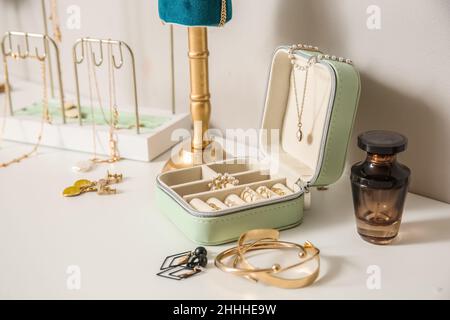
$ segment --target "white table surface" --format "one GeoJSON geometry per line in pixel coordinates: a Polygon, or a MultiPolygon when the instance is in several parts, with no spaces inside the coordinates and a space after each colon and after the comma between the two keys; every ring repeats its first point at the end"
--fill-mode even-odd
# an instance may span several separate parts
{"type": "MultiPolygon", "coordinates": [[[[61,196],[62,189],[80,178],[97,179],[103,177],[109,166],[103,165],[86,174],[72,173],[71,166],[77,161],[86,159],[90,155],[41,147],[38,155],[19,164],[0,170],[0,298],[89,299],[105,298],[144,299],[378,299],[404,298],[450,299],[450,205],[412,194],[408,196],[399,239],[391,246],[376,246],[362,241],[356,233],[349,182],[347,174],[327,191],[312,191],[312,209],[306,212],[304,222],[300,227],[282,232],[282,239],[298,242],[311,241],[321,249],[322,265],[320,278],[312,286],[302,289],[286,290],[253,283],[218,270],[211,263],[205,273],[183,281],[173,281],[155,276],[163,259],[167,255],[192,249],[197,246],[186,238],[156,207],[154,200],[155,178],[168,154],[151,163],[124,161],[114,164],[112,170],[123,173],[126,178],[118,187],[121,193],[111,196],[99,196],[95,194],[86,194],[77,198],[65,198],[61,196]],[[67,288],[67,268],[71,265],[79,266],[81,273],[81,289],[72,291],[67,288]],[[378,266],[381,273],[381,289],[369,289],[366,283],[369,276],[366,269],[372,265],[378,266]]],[[[31,146],[3,142],[0,151],[0,162],[29,150],[31,146]]],[[[209,248],[209,258],[230,245],[209,248]]]]}

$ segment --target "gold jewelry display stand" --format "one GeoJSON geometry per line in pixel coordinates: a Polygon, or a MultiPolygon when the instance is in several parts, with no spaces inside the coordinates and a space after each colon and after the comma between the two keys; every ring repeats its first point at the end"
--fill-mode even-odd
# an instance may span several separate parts
{"type": "Polygon", "coordinates": [[[189,51],[188,55],[190,64],[190,84],[191,88],[190,99],[190,108],[193,125],[193,134],[191,144],[183,143],[177,147],[178,149],[172,152],[172,156],[165,165],[162,171],[165,172],[181,168],[186,168],[224,159],[224,154],[222,148],[218,143],[211,141],[207,135],[211,111],[210,94],[209,90],[208,59],[209,54],[206,27],[188,27],[189,51]]]}
{"type": "Polygon", "coordinates": [[[89,52],[86,48],[87,45],[93,43],[98,44],[100,54],[100,58],[97,60],[93,52],[92,55],[92,61],[94,66],[101,67],[104,61],[103,45],[109,45],[117,47],[120,57],[118,60],[113,52],[112,47],[109,53],[113,67],[118,70],[121,69],[124,64],[123,46],[128,51],[131,61],[132,80],[133,86],[134,106],[136,133],[139,134],[140,132],[139,109],[138,104],[137,85],[134,53],[129,45],[124,42],[119,40],[86,38],[81,38],[75,42],[72,50],[73,56],[74,69],[76,86],[77,103],[79,124],[82,125],[80,89],[78,71],[78,65],[84,62],[85,56],[85,52],[89,52]],[[78,46],[81,50],[81,57],[78,56],[78,46]]]}
{"type": "Polygon", "coordinates": [[[14,116],[14,110],[11,97],[11,89],[8,65],[8,58],[19,59],[37,58],[38,59],[50,63],[48,59],[50,58],[50,46],[53,47],[56,58],[57,73],[59,88],[59,97],[61,108],[62,119],[64,124],[66,123],[66,119],[64,105],[64,92],[62,78],[59,49],[55,41],[50,37],[48,35],[22,32],[17,32],[9,31],[11,32],[6,32],[1,41],[1,50],[3,59],[5,83],[5,90],[7,102],[8,102],[10,115],[14,116]],[[44,50],[43,54],[39,53],[38,47],[36,45],[31,51],[30,44],[30,39],[35,39],[42,40],[44,50]],[[13,38],[17,39],[19,43],[25,43],[25,51],[24,53],[21,47],[18,43],[16,49],[13,49],[13,38]]]}
{"type": "MultiPolygon", "coordinates": [[[[133,52],[127,44],[122,41],[85,38],[78,40],[73,47],[73,64],[75,69],[76,95],[72,96],[77,103],[77,109],[72,109],[71,105],[65,105],[65,98],[62,84],[60,58],[57,43],[51,38],[43,34],[37,34],[18,32],[7,32],[1,41],[5,76],[5,98],[7,110],[4,117],[0,115],[1,120],[5,123],[2,139],[28,143],[35,143],[34,138],[39,131],[41,121],[33,115],[34,109],[39,103],[30,103],[29,91],[37,89],[35,84],[25,81],[17,82],[16,91],[12,92],[8,67],[9,58],[23,59],[37,57],[48,65],[49,51],[52,51],[54,78],[56,84],[55,91],[59,95],[57,103],[50,101],[50,111],[63,121],[44,123],[45,133],[41,145],[85,152],[93,152],[93,142],[91,126],[86,126],[86,119],[81,116],[81,96],[80,88],[83,82],[78,73],[81,63],[89,59],[92,63],[92,69],[98,70],[109,61],[111,70],[129,71],[131,78],[131,88],[133,97],[132,110],[127,113],[125,109],[126,119],[131,116],[130,123],[126,120],[127,126],[114,131],[114,136],[120,144],[120,156],[125,159],[129,159],[141,161],[150,161],[173,146],[177,142],[170,140],[173,130],[180,130],[184,132],[190,128],[190,118],[188,113],[169,114],[147,107],[142,117],[138,108],[138,102],[135,59],[133,52]],[[11,99],[12,94],[21,108],[14,108],[11,99]],[[95,48],[95,53],[86,49],[86,43],[95,48]],[[147,128],[146,123],[150,124],[147,128]]],[[[97,155],[109,155],[111,148],[111,126],[99,125],[95,135],[98,148],[96,151],[97,155]]],[[[46,66],[47,76],[49,70],[46,66]]]]}
{"type": "MultiPolygon", "coordinates": [[[[49,76],[51,93],[51,97],[54,98],[54,87],[52,59],[51,55],[49,52],[47,61],[48,63],[49,76]]],[[[45,36],[49,36],[47,17],[46,0],[41,0],[41,4],[43,20],[44,28],[44,34],[45,36]]],[[[47,45],[46,50],[48,50],[48,46],[47,45]]],[[[57,45],[56,40],[55,43],[57,45]]]]}

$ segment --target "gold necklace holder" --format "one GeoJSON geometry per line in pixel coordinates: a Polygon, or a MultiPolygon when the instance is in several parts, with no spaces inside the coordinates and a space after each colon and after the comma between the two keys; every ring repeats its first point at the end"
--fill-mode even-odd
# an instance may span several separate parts
{"type": "Polygon", "coordinates": [[[49,43],[52,43],[57,57],[59,80],[60,96],[60,100],[62,111],[62,116],[63,122],[65,122],[63,85],[62,87],[61,73],[58,49],[54,41],[46,35],[17,32],[7,32],[2,39],[1,44],[1,48],[3,60],[5,81],[5,99],[2,126],[0,130],[1,135],[5,131],[6,117],[9,108],[10,117],[14,117],[14,110],[11,97],[11,89],[8,66],[8,58],[12,58],[18,60],[37,60],[41,65],[43,87],[42,108],[42,114],[36,139],[32,148],[30,151],[5,162],[0,163],[0,168],[5,168],[13,164],[18,163],[30,157],[36,153],[41,144],[46,122],[51,125],[52,121],[50,114],[48,105],[49,105],[47,90],[48,86],[47,79],[48,75],[47,68],[48,60],[50,56],[49,51],[49,43]],[[45,53],[41,54],[37,45],[33,45],[33,50],[31,50],[30,42],[30,38],[40,40],[42,40],[42,45],[45,53]],[[25,42],[25,51],[24,53],[20,44],[25,42]],[[13,46],[13,39],[19,43],[15,46],[13,46]]]}
{"type": "MultiPolygon", "coordinates": [[[[63,121],[54,121],[51,125],[45,124],[45,136],[42,140],[42,145],[59,148],[108,156],[114,148],[114,159],[121,158],[143,161],[150,161],[176,144],[170,138],[173,130],[185,132],[190,128],[190,118],[188,113],[171,114],[152,108],[146,108],[141,116],[138,103],[135,57],[133,51],[125,42],[116,40],[87,38],[79,39],[72,47],[75,88],[76,94],[69,96],[74,103],[65,103],[66,98],[63,89],[58,44],[48,35],[17,32],[7,32],[2,40],[1,47],[5,69],[5,94],[0,94],[5,100],[5,110],[0,117],[5,129],[2,135],[2,139],[35,144],[34,133],[38,133],[40,126],[36,112],[40,106],[34,101],[30,104],[30,91],[38,88],[29,81],[19,81],[13,97],[17,106],[13,107],[11,100],[12,91],[10,83],[13,79],[10,76],[7,63],[9,58],[22,59],[37,57],[45,62],[47,78],[50,85],[49,66],[50,51],[53,58],[53,67],[55,84],[59,82],[55,87],[58,100],[49,100],[49,112],[63,121]],[[84,74],[80,64],[87,65],[89,61],[93,73],[107,67],[110,74],[127,73],[130,77],[131,108],[125,106],[119,109],[116,103],[116,93],[121,94],[123,90],[116,90],[114,79],[107,84],[114,102],[111,115],[115,122],[119,122],[118,110],[120,112],[120,122],[111,127],[111,121],[99,121],[96,137],[99,148],[95,151],[95,144],[89,123],[89,116],[93,124],[97,116],[104,116],[104,112],[88,116],[82,107],[81,92],[84,74]]],[[[95,89],[93,85],[89,85],[90,92],[95,89]]],[[[95,104],[101,104],[100,98],[95,104]]]]}
{"type": "Polygon", "coordinates": [[[129,45],[122,41],[118,40],[88,38],[81,38],[76,41],[72,49],[74,69],[76,89],[76,94],[78,114],[78,118],[80,126],[83,125],[83,120],[81,114],[81,102],[78,66],[84,62],[86,53],[88,50],[88,46],[92,46],[92,44],[98,45],[100,57],[96,57],[93,52],[91,58],[93,66],[98,68],[102,66],[105,60],[112,61],[112,67],[117,70],[121,69],[124,65],[124,55],[123,50],[125,49],[128,53],[131,63],[133,89],[134,107],[136,134],[140,134],[139,108],[138,103],[137,86],[135,60],[135,57],[133,52],[129,45]],[[110,46],[111,50],[108,50],[109,58],[105,59],[103,46],[110,46]],[[119,56],[118,58],[114,53],[113,47],[117,49],[119,56]]]}
{"type": "Polygon", "coordinates": [[[214,141],[211,141],[207,134],[211,112],[211,108],[209,86],[209,70],[208,61],[209,53],[208,48],[207,31],[207,27],[188,27],[188,36],[189,50],[188,54],[190,67],[190,85],[191,89],[190,96],[190,108],[193,125],[193,131],[191,143],[185,142],[175,148],[178,148],[172,151],[172,155],[163,168],[162,172],[183,168],[187,168],[207,163],[224,159],[224,153],[220,144],[214,141]]]}
{"type": "MultiPolygon", "coordinates": [[[[47,11],[46,0],[41,0],[42,18],[43,16],[44,34],[49,37],[48,24],[48,19],[51,20],[53,29],[53,38],[57,46],[61,41],[61,32],[60,27],[59,20],[57,16],[57,7],[56,0],[51,0],[51,13],[49,17],[47,15],[47,11]]],[[[51,53],[49,51],[47,59],[47,67],[49,71],[49,76],[51,97],[54,98],[55,96],[54,89],[53,66],[51,53]]],[[[48,51],[48,44],[46,48],[48,51]]]]}
{"type": "MultiPolygon", "coordinates": [[[[43,34],[9,31],[4,34],[1,43],[1,49],[4,69],[5,87],[6,101],[8,105],[10,116],[14,116],[14,110],[11,95],[11,88],[8,64],[8,58],[20,60],[33,59],[37,59],[49,64],[51,48],[53,49],[56,59],[57,74],[59,87],[59,99],[63,124],[66,124],[66,119],[64,107],[64,96],[59,49],[55,41],[47,35],[43,34]],[[43,52],[39,49],[37,45],[30,46],[30,39],[35,39],[32,41],[42,41],[43,52]],[[21,47],[20,43],[25,44],[25,52],[21,47]],[[13,43],[16,44],[14,47],[13,43]]],[[[49,75],[51,75],[51,70],[49,70],[49,75]]]]}

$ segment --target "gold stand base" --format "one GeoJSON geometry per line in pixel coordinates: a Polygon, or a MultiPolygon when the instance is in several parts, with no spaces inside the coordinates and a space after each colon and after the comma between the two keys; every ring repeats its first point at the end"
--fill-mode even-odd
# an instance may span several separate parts
{"type": "Polygon", "coordinates": [[[215,141],[213,141],[207,146],[203,149],[195,149],[191,147],[191,141],[186,141],[177,146],[173,149],[171,158],[167,161],[162,170],[162,172],[166,172],[178,169],[189,168],[200,165],[213,162],[220,161],[226,159],[226,154],[221,144],[215,141]]]}
{"type": "Polygon", "coordinates": [[[190,76],[190,108],[193,125],[192,141],[185,141],[173,150],[171,158],[166,164],[163,169],[164,172],[182,168],[187,168],[224,159],[224,153],[221,145],[213,141],[209,141],[207,134],[211,112],[211,108],[209,86],[209,75],[208,58],[209,54],[206,27],[189,27],[188,32],[190,76]]]}

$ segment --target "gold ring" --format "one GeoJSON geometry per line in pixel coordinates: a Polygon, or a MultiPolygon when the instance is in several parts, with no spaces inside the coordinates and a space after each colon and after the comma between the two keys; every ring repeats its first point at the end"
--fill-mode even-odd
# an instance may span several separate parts
{"type": "Polygon", "coordinates": [[[265,186],[261,186],[256,189],[256,192],[264,198],[268,199],[272,197],[273,195],[270,190],[270,189],[265,186]]]}
{"type": "Polygon", "coordinates": [[[222,210],[217,206],[217,205],[211,202],[207,202],[207,203],[210,207],[216,211],[222,210]]]}
{"type": "Polygon", "coordinates": [[[280,196],[283,196],[287,194],[281,189],[276,187],[272,187],[271,190],[273,192],[280,196]]]}
{"type": "Polygon", "coordinates": [[[209,182],[207,186],[210,188],[210,191],[220,190],[223,189],[233,187],[239,184],[239,180],[233,176],[229,175],[231,174],[225,173],[222,175],[220,172],[216,177],[209,182]]]}
{"type": "Polygon", "coordinates": [[[242,205],[246,204],[246,202],[238,196],[235,194],[230,194],[225,198],[224,202],[228,207],[232,207],[240,205],[242,205]]]}
{"type": "Polygon", "coordinates": [[[241,199],[248,203],[254,202],[261,199],[261,196],[249,187],[245,187],[245,188],[242,192],[240,198],[241,196],[241,199]]]}

